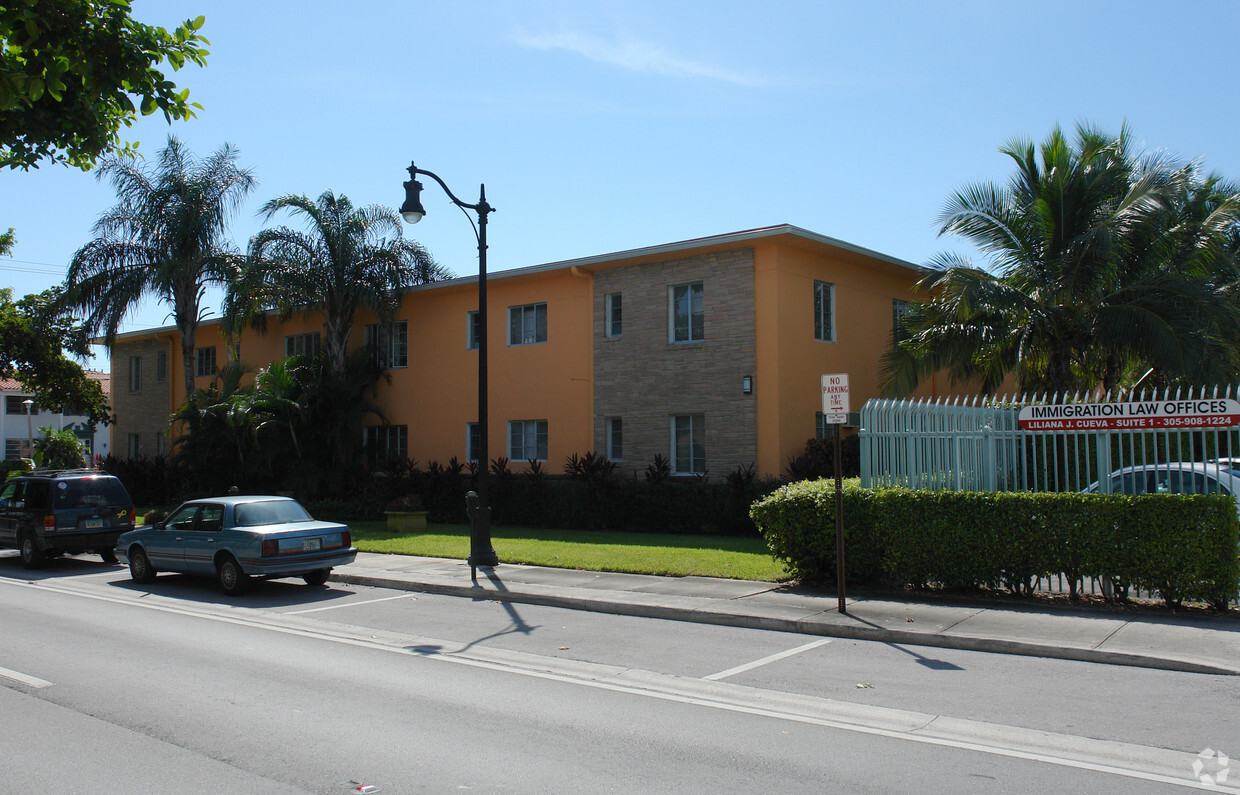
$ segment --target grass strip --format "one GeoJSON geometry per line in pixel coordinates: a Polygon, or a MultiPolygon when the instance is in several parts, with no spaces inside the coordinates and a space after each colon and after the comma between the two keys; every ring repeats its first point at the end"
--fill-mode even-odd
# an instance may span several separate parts
{"type": "MultiPolygon", "coordinates": [[[[774,582],[789,579],[789,574],[781,563],[772,558],[763,540],[759,538],[601,531],[537,529],[502,526],[492,526],[492,542],[501,562],[585,570],[679,576],[703,576],[774,582]]],[[[361,551],[465,559],[469,552],[469,529],[467,525],[431,524],[426,533],[402,534],[389,531],[383,521],[350,521],[353,544],[361,551]]]]}

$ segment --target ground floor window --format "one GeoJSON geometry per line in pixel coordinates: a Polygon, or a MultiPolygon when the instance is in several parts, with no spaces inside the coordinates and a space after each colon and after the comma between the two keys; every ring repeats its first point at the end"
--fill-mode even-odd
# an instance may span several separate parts
{"type": "Polygon", "coordinates": [[[705,429],[704,414],[689,414],[672,417],[672,443],[673,471],[678,474],[702,474],[706,473],[705,454],[705,429]]]}
{"type": "Polygon", "coordinates": [[[140,457],[142,453],[141,442],[141,438],[139,434],[133,433],[127,434],[127,450],[129,459],[136,459],[140,457]]]}
{"type": "Polygon", "coordinates": [[[381,469],[392,459],[407,459],[407,425],[387,425],[385,426],[370,426],[366,428],[366,447],[368,462],[373,470],[381,469]]]}
{"type": "Polygon", "coordinates": [[[613,417],[606,420],[606,457],[613,462],[623,461],[623,427],[622,418],[613,417]]]}
{"type": "Polygon", "coordinates": [[[13,460],[32,457],[29,442],[26,438],[11,438],[5,440],[5,460],[13,460]]]}
{"type": "Polygon", "coordinates": [[[509,441],[508,458],[512,461],[547,461],[548,449],[548,422],[544,420],[520,420],[509,422],[509,441]]]}
{"type": "Polygon", "coordinates": [[[478,423],[467,423],[467,461],[478,461],[480,455],[481,441],[480,427],[478,423]]]}

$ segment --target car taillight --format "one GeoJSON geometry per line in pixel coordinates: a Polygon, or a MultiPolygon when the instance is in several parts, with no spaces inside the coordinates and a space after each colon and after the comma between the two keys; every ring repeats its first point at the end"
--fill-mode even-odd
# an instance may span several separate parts
{"type": "Polygon", "coordinates": [[[349,531],[345,531],[342,535],[342,545],[347,548],[351,546],[351,536],[349,531]]]}
{"type": "Polygon", "coordinates": [[[136,526],[136,513],[134,509],[130,509],[128,513],[128,524],[131,528],[136,526]]]}
{"type": "Polygon", "coordinates": [[[279,554],[279,542],[275,539],[267,539],[262,542],[261,553],[263,557],[276,556],[279,554]]]}
{"type": "Polygon", "coordinates": [[[45,515],[43,519],[43,525],[45,529],[49,529],[54,530],[56,526],[56,517],[53,515],[45,515]]]}

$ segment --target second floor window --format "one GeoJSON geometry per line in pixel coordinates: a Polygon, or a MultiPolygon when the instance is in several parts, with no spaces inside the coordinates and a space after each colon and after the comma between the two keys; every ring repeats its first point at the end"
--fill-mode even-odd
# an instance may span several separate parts
{"type": "Polygon", "coordinates": [[[509,345],[525,345],[543,343],[547,342],[547,305],[542,303],[519,306],[509,307],[509,345]]]}
{"type": "Polygon", "coordinates": [[[318,332],[285,336],[285,358],[294,356],[314,358],[319,354],[319,342],[320,334],[318,332]]]}
{"type": "Polygon", "coordinates": [[[669,318],[670,322],[670,342],[675,343],[696,342],[704,339],[704,286],[701,281],[688,284],[678,285],[670,288],[669,318]]]}
{"type": "Polygon", "coordinates": [[[834,311],[834,287],[830,283],[814,281],[815,340],[829,342],[835,342],[834,311]]]}
{"type": "Polygon", "coordinates": [[[195,377],[213,376],[216,372],[216,352],[214,346],[197,348],[195,352],[195,359],[196,363],[195,372],[195,377]]]}
{"type": "Polygon", "coordinates": [[[5,413],[12,415],[24,415],[28,413],[27,410],[29,407],[29,414],[34,415],[38,415],[38,407],[32,403],[28,407],[24,401],[32,399],[28,396],[16,395],[6,396],[5,403],[5,413]]]}
{"type": "Polygon", "coordinates": [[[161,382],[165,381],[167,377],[168,357],[167,351],[160,351],[157,353],[156,366],[156,373],[157,381],[161,382]]]}
{"type": "Polygon", "coordinates": [[[619,291],[605,295],[605,337],[620,337],[622,332],[622,295],[619,291]]]}
{"type": "Polygon", "coordinates": [[[137,356],[129,357],[129,392],[135,392],[140,391],[141,387],[142,379],[141,357],[137,356]]]}
{"type": "Polygon", "coordinates": [[[893,299],[892,305],[893,309],[893,339],[898,342],[908,339],[910,336],[906,323],[906,319],[912,308],[912,304],[907,301],[893,299]]]}
{"type": "Polygon", "coordinates": [[[380,366],[386,368],[402,368],[408,366],[408,334],[407,321],[397,321],[389,324],[372,324],[365,326],[365,346],[374,352],[380,366]]]}

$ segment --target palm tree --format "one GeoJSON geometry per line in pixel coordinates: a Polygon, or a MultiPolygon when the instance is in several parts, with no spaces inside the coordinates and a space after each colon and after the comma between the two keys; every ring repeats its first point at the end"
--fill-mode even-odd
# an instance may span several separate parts
{"type": "Polygon", "coordinates": [[[225,300],[226,312],[236,325],[247,320],[263,328],[263,310],[275,309],[283,320],[298,311],[319,313],[323,317],[325,353],[332,373],[339,378],[345,373],[347,344],[357,310],[361,307],[373,308],[383,322],[395,317],[402,288],[450,277],[422,246],[402,237],[401,217],[388,207],[374,205],[355,209],[347,196],[336,197],[329,189],[314,201],[302,195],[285,195],[267,202],[259,213],[267,220],[284,210],[307,221],[305,233],[285,226],[261,231],[250,241],[249,256],[242,275],[225,300]]]}
{"type": "Polygon", "coordinates": [[[181,142],[171,135],[151,171],[121,157],[104,160],[98,178],[110,177],[120,202],[101,216],[94,228],[97,237],[77,251],[69,268],[62,306],[72,311],[86,313],[84,324],[93,334],[102,331],[111,345],[123,320],[142,299],[151,296],[172,305],[172,315],[180,336],[186,399],[193,393],[195,339],[206,285],[229,282],[239,268],[239,256],[225,237],[226,224],[257,181],[250,171],[237,166],[238,150],[227,144],[203,161],[197,161],[181,142]]]}
{"type": "Polygon", "coordinates": [[[1072,143],[1057,127],[1039,147],[1019,139],[1001,148],[1017,165],[1008,185],[972,185],[952,196],[940,218],[940,234],[957,233],[971,241],[990,261],[986,270],[955,254],[938,254],[918,287],[931,293],[930,301],[915,308],[904,323],[905,339],[894,341],[883,362],[885,392],[908,395],[927,374],[944,369],[955,379],[976,381],[989,393],[1013,375],[1023,391],[1065,392],[1100,385],[1110,388],[1140,362],[1160,362],[1167,373],[1191,373],[1203,327],[1219,338],[1240,339],[1236,302],[1229,297],[1235,278],[1218,252],[1229,228],[1234,236],[1236,202],[1193,182],[1193,173],[1159,157],[1137,158],[1131,151],[1127,128],[1115,137],[1081,125],[1072,143]],[[1201,208],[1212,203],[1219,213],[1203,218],[1201,208]]]}

